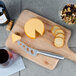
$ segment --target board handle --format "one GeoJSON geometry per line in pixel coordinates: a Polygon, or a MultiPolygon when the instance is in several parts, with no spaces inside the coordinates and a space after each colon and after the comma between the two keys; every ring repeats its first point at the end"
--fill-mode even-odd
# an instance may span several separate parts
{"type": "Polygon", "coordinates": [[[65,52],[65,56],[64,57],[69,59],[75,62],[76,62],[76,52],[74,52],[68,47],[67,47],[63,50],[67,51],[65,52]]]}

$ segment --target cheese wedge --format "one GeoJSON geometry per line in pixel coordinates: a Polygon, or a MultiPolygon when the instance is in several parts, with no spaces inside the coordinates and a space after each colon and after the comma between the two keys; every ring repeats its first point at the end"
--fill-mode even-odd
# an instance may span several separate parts
{"type": "Polygon", "coordinates": [[[37,32],[41,35],[43,35],[44,31],[44,24],[41,20],[36,18],[31,18],[33,19],[28,20],[24,26],[24,30],[26,35],[30,38],[35,39],[36,37],[36,32],[37,32]]]}
{"type": "Polygon", "coordinates": [[[12,41],[15,42],[21,39],[21,36],[17,35],[13,33],[12,36],[12,41]]]}
{"type": "Polygon", "coordinates": [[[56,47],[60,48],[64,46],[64,39],[59,37],[57,37],[54,39],[54,43],[55,47],[56,47]]]}

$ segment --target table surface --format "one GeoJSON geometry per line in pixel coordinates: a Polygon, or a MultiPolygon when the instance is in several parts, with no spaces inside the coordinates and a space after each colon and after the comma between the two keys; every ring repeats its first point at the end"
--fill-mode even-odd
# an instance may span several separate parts
{"type": "MultiPolygon", "coordinates": [[[[72,26],[69,26],[63,22],[59,19],[58,12],[63,5],[64,7],[64,4],[69,3],[76,4],[76,0],[70,0],[72,1],[66,0],[66,3],[65,0],[2,0],[5,4],[8,11],[11,19],[15,21],[13,22],[15,22],[22,10],[23,11],[24,9],[28,9],[37,13],[55,22],[56,22],[69,29],[72,31],[72,35],[70,39],[68,44],[70,48],[74,51],[76,51],[75,48],[76,50],[76,24],[72,26]]],[[[57,69],[55,69],[52,71],[44,68],[32,62],[27,59],[23,58],[24,63],[26,67],[27,68],[23,70],[12,75],[10,76],[65,76],[63,75],[68,76],[76,76],[76,63],[66,59],[62,60],[60,60],[56,68],[57,69]]],[[[6,28],[6,26],[0,26],[0,48],[5,46],[5,42],[10,32],[9,32],[5,30],[6,28]]]]}

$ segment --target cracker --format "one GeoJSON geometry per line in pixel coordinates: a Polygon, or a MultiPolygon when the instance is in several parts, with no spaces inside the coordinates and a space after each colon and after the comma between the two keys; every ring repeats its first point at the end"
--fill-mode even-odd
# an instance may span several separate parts
{"type": "Polygon", "coordinates": [[[60,27],[56,25],[52,27],[51,31],[54,36],[54,32],[58,29],[60,29],[60,27]]]}
{"type": "Polygon", "coordinates": [[[54,36],[55,36],[59,33],[65,34],[63,33],[65,32],[61,29],[57,29],[56,31],[55,29],[54,36]]]}
{"type": "Polygon", "coordinates": [[[65,39],[65,35],[61,33],[59,33],[54,37],[60,37],[64,39],[65,39]]]}
{"type": "Polygon", "coordinates": [[[59,37],[56,37],[54,40],[54,46],[58,48],[60,48],[64,46],[64,39],[59,37]]]}

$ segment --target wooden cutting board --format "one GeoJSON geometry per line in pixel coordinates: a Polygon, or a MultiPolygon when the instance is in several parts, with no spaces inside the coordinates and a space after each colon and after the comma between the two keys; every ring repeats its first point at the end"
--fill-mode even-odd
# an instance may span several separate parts
{"type": "Polygon", "coordinates": [[[6,42],[6,46],[11,49],[15,52],[21,55],[26,58],[27,58],[32,61],[36,62],[37,64],[41,64],[40,65],[52,70],[53,69],[54,69],[59,60],[57,59],[52,58],[41,55],[39,55],[35,57],[32,56],[23,51],[17,43],[13,43],[11,37],[12,33],[16,33],[16,32],[20,33],[20,34],[22,37],[21,41],[30,47],[38,50],[42,50],[46,51],[51,52],[62,55],[63,57],[64,55],[64,57],[76,62],[76,53],[72,52],[68,47],[68,41],[70,37],[71,33],[71,31],[63,27],[58,24],[57,24],[54,22],[47,19],[32,12],[27,10],[24,10],[19,17],[14,26],[6,42]],[[33,18],[34,17],[41,19],[44,23],[45,25],[45,32],[43,36],[39,36],[35,39],[31,39],[26,36],[24,32],[24,24],[31,18],[33,18]],[[57,48],[53,45],[53,41],[54,37],[52,35],[50,31],[51,27],[55,26],[53,25],[58,25],[64,30],[65,34],[65,45],[61,48],[57,48]]]}
{"type": "MultiPolygon", "coordinates": [[[[23,42],[26,44],[26,42],[27,42],[29,41],[25,39],[27,38],[28,40],[28,38],[24,33],[24,29],[23,29],[25,22],[29,19],[33,17],[39,17],[44,19],[44,18],[30,11],[26,10],[24,10],[19,17],[14,26],[9,36],[8,37],[8,38],[6,42],[6,47],[10,48],[11,49],[15,52],[28,59],[38,64],[39,64],[44,67],[48,69],[53,70],[56,66],[59,60],[57,59],[56,59],[49,57],[41,55],[39,55],[35,57],[32,56],[23,51],[20,47],[20,45],[19,47],[17,43],[13,43],[11,38],[11,34],[17,32],[18,32],[23,36],[21,40],[23,42]]],[[[32,40],[31,38],[30,40],[32,40]]],[[[40,43],[39,44],[40,46],[40,43]]],[[[43,47],[43,46],[42,45],[42,47],[43,47]]]]}

